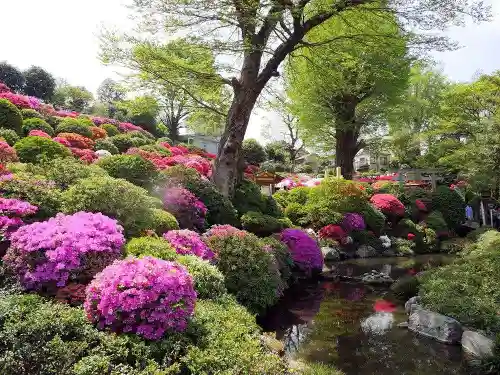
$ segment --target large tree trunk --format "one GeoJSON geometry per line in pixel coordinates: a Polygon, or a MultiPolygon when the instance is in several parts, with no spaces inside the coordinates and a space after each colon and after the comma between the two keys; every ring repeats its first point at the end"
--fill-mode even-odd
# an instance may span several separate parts
{"type": "Polygon", "coordinates": [[[352,179],[354,172],[354,158],[356,154],[359,150],[358,143],[358,138],[354,129],[337,129],[336,134],[336,165],[341,168],[341,173],[345,179],[352,179]]]}

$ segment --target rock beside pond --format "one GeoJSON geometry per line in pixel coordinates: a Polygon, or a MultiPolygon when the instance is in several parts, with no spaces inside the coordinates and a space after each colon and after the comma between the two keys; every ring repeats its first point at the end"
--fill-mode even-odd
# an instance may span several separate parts
{"type": "Polygon", "coordinates": [[[390,276],[384,273],[376,271],[377,270],[372,270],[371,272],[363,274],[361,277],[361,281],[365,283],[383,283],[392,284],[394,281],[390,276]]]}
{"type": "Polygon", "coordinates": [[[396,256],[396,252],[392,249],[385,249],[382,253],[381,255],[387,257],[394,257],[396,256]]]}
{"type": "Polygon", "coordinates": [[[374,257],[377,255],[377,251],[372,246],[366,245],[361,245],[356,251],[356,255],[360,258],[365,258],[374,257]]]}
{"type": "Polygon", "coordinates": [[[408,328],[412,331],[417,333],[447,344],[455,344],[460,343],[463,331],[460,323],[454,319],[425,309],[417,309],[411,313],[408,323],[408,328]]]}
{"type": "Polygon", "coordinates": [[[261,342],[267,349],[273,353],[281,356],[284,355],[284,344],[282,341],[278,340],[270,334],[265,333],[261,335],[261,342]]]}
{"type": "Polygon", "coordinates": [[[405,310],[407,314],[411,314],[415,308],[416,308],[420,307],[421,299],[421,297],[419,296],[413,296],[415,297],[411,297],[405,304],[405,310]]]}
{"type": "Polygon", "coordinates": [[[321,250],[323,254],[324,258],[325,261],[329,262],[338,261],[341,259],[341,255],[339,250],[337,248],[333,247],[322,247],[321,250]]]}
{"type": "Polygon", "coordinates": [[[464,331],[462,336],[461,343],[463,349],[477,357],[481,358],[485,358],[493,356],[494,347],[495,345],[494,341],[489,338],[478,332],[472,331],[464,331]]]}

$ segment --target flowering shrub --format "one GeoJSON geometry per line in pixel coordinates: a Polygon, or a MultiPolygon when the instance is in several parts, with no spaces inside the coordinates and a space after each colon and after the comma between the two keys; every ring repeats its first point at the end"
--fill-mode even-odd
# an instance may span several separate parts
{"type": "Polygon", "coordinates": [[[5,99],[9,101],[14,105],[20,109],[26,108],[37,109],[36,102],[32,102],[29,97],[22,95],[17,94],[10,92],[2,92],[4,93],[0,93],[0,99],[5,99]]]}
{"type": "Polygon", "coordinates": [[[0,99],[0,128],[10,129],[14,130],[18,134],[22,134],[22,122],[23,122],[21,113],[18,108],[9,101],[4,99],[0,99]]]}
{"type": "Polygon", "coordinates": [[[349,233],[354,230],[359,231],[364,230],[366,229],[366,225],[364,219],[362,215],[358,213],[345,213],[341,223],[341,227],[347,232],[349,233]]]}
{"type": "Polygon", "coordinates": [[[25,223],[23,221],[21,217],[32,215],[36,213],[39,208],[27,202],[21,200],[15,199],[9,199],[0,197],[0,236],[8,238],[10,235],[12,233],[25,223]]]}
{"type": "Polygon", "coordinates": [[[119,151],[117,147],[107,138],[103,139],[98,139],[95,141],[94,150],[96,151],[103,150],[107,151],[111,154],[114,155],[119,154],[119,151]]]}
{"type": "Polygon", "coordinates": [[[11,246],[4,258],[4,263],[19,279],[24,288],[38,290],[45,287],[61,287],[67,284],[70,280],[86,284],[94,275],[120,256],[122,247],[125,241],[121,228],[116,221],[99,213],[79,212],[73,215],[67,215],[59,214],[55,217],[43,222],[38,222],[22,227],[10,236],[11,246]]]}
{"type": "Polygon", "coordinates": [[[144,130],[140,127],[130,123],[121,122],[123,123],[119,123],[118,127],[121,132],[125,133],[133,131],[142,131],[144,130]]]}
{"type": "Polygon", "coordinates": [[[95,125],[100,126],[101,126],[105,124],[112,124],[113,126],[117,126],[119,123],[119,121],[114,119],[107,118],[95,116],[89,118],[91,119],[91,120],[95,125]]]}
{"type": "Polygon", "coordinates": [[[28,118],[23,121],[22,129],[24,134],[27,135],[29,134],[31,130],[40,130],[52,136],[54,132],[53,128],[45,121],[43,119],[37,118],[28,118]]]}
{"type": "Polygon", "coordinates": [[[97,159],[97,155],[93,150],[87,149],[83,149],[71,147],[70,150],[74,156],[78,158],[81,161],[87,164],[91,163],[97,159]]]}
{"type": "MultiPolygon", "coordinates": [[[[175,155],[176,147],[171,147],[170,150],[174,156],[166,158],[165,159],[164,163],[168,166],[182,165],[197,170],[201,175],[209,177],[212,172],[212,167],[210,162],[206,159],[198,155],[175,155]]],[[[178,148],[182,146],[178,146],[178,148]]]]}
{"type": "Polygon", "coordinates": [[[86,285],[82,284],[74,283],[69,283],[69,284],[57,290],[55,297],[56,300],[63,303],[66,303],[72,306],[78,306],[83,304],[85,300],[86,295],[85,293],[86,289],[86,285]]]}
{"type": "Polygon", "coordinates": [[[90,139],[92,136],[92,132],[89,126],[85,122],[75,118],[65,118],[57,125],[55,134],[59,135],[59,133],[75,133],[90,139]]]}
{"type": "Polygon", "coordinates": [[[57,138],[63,138],[67,140],[70,146],[68,147],[83,149],[93,149],[94,145],[94,141],[91,139],[76,133],[59,133],[57,138]]]}
{"type": "Polygon", "coordinates": [[[52,140],[37,136],[29,136],[22,139],[15,144],[14,147],[21,162],[30,163],[36,163],[45,159],[50,160],[60,157],[66,157],[71,155],[69,149],[58,143],[52,140]]]}
{"type": "Polygon", "coordinates": [[[393,195],[389,194],[375,194],[370,200],[374,207],[381,211],[385,215],[393,217],[400,217],[404,216],[405,212],[405,208],[403,204],[393,195]]]}
{"type": "Polygon", "coordinates": [[[11,162],[15,162],[19,160],[15,149],[8,144],[8,143],[1,140],[0,141],[0,162],[2,163],[11,162]]]}
{"type": "Polygon", "coordinates": [[[202,231],[205,226],[205,218],[207,211],[206,207],[196,196],[186,189],[176,186],[165,188],[163,201],[165,210],[174,215],[178,221],[181,228],[202,231]]]}
{"type": "Polygon", "coordinates": [[[37,136],[50,139],[53,138],[48,134],[44,132],[45,131],[34,129],[36,130],[31,130],[28,135],[29,136],[37,136]]]}
{"type": "Polygon", "coordinates": [[[281,234],[281,241],[287,245],[295,265],[302,271],[309,275],[316,270],[321,270],[323,266],[323,257],[320,249],[316,241],[303,231],[299,229],[285,229],[281,234]]]}
{"type": "Polygon", "coordinates": [[[131,133],[127,134],[119,134],[108,138],[118,149],[122,153],[126,152],[130,148],[144,145],[152,143],[147,139],[139,137],[131,133]]]}
{"type": "Polygon", "coordinates": [[[218,237],[223,238],[221,237],[234,236],[245,236],[249,234],[250,233],[245,231],[234,227],[230,225],[214,225],[204,234],[204,238],[218,237]]]}
{"type": "Polygon", "coordinates": [[[202,240],[200,236],[195,232],[188,230],[172,230],[163,234],[163,238],[169,242],[174,248],[178,254],[185,255],[195,255],[203,259],[209,260],[213,258],[214,254],[206,244],[202,240]]]}
{"type": "Polygon", "coordinates": [[[145,257],[140,259],[132,258],[116,261],[97,275],[87,289],[84,307],[90,321],[97,324],[99,330],[108,327],[117,332],[135,333],[147,339],[156,340],[161,338],[169,331],[183,331],[187,326],[188,321],[193,313],[196,299],[192,278],[183,266],[170,262],[150,257],[145,257]]]}
{"type": "Polygon", "coordinates": [[[424,212],[428,212],[427,206],[426,205],[422,200],[418,199],[415,201],[415,205],[418,210],[424,212]]]}
{"type": "Polygon", "coordinates": [[[7,85],[2,82],[0,82],[0,93],[4,93],[11,92],[11,90],[7,85]]]}
{"type": "Polygon", "coordinates": [[[107,138],[107,133],[105,129],[95,126],[91,126],[90,129],[92,133],[92,139],[96,140],[97,139],[107,138]]]}
{"type": "Polygon", "coordinates": [[[319,237],[322,239],[332,239],[337,241],[341,241],[347,237],[347,234],[341,226],[337,225],[330,224],[320,229],[318,233],[319,237]]]}
{"type": "Polygon", "coordinates": [[[64,146],[69,147],[71,146],[70,142],[65,138],[59,137],[54,137],[52,140],[64,146]]]}

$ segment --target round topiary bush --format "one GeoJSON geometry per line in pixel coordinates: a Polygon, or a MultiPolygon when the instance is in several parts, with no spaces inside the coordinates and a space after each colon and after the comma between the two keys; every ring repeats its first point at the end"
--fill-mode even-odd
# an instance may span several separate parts
{"type": "Polygon", "coordinates": [[[70,118],[66,118],[57,125],[56,129],[55,134],[64,133],[73,133],[78,134],[87,138],[92,138],[92,132],[89,126],[76,119],[70,118]]]}
{"type": "Polygon", "coordinates": [[[69,149],[59,143],[47,138],[35,136],[28,136],[18,141],[14,146],[21,162],[30,163],[37,163],[45,160],[49,160],[71,156],[71,153],[69,149]]]}
{"type": "Polygon", "coordinates": [[[353,231],[359,231],[364,230],[366,229],[366,225],[364,219],[362,215],[358,213],[345,213],[341,223],[341,227],[347,232],[349,233],[353,231]]]}
{"type": "Polygon", "coordinates": [[[241,221],[243,229],[262,237],[268,236],[274,233],[280,232],[283,228],[283,224],[279,220],[274,217],[257,212],[250,211],[241,216],[241,221]]]}
{"type": "Polygon", "coordinates": [[[127,236],[134,236],[151,227],[151,215],[150,210],[154,208],[157,203],[153,198],[148,195],[147,191],[124,180],[107,177],[91,177],[78,181],[62,194],[62,212],[71,213],[80,211],[97,212],[101,212],[106,215],[117,219],[124,228],[127,236]]]}
{"type": "Polygon", "coordinates": [[[22,129],[25,136],[26,136],[33,130],[40,130],[51,136],[53,136],[54,132],[54,130],[47,122],[42,119],[38,118],[29,118],[23,120],[23,124],[22,129]]]}
{"type": "Polygon", "coordinates": [[[195,255],[203,259],[209,260],[213,258],[214,254],[208,246],[204,243],[199,235],[195,232],[188,230],[173,230],[163,234],[163,238],[170,243],[177,253],[183,255],[195,255]]]}
{"type": "Polygon", "coordinates": [[[115,262],[97,275],[87,289],[84,307],[89,319],[97,325],[99,329],[109,328],[117,332],[135,333],[149,340],[157,340],[163,337],[169,331],[184,331],[193,312],[196,301],[196,293],[193,286],[192,278],[183,266],[174,263],[151,257],[131,258],[115,262]]]}
{"type": "Polygon", "coordinates": [[[384,214],[369,203],[360,213],[362,214],[366,224],[367,228],[371,230],[375,233],[379,235],[383,232],[385,225],[386,220],[384,214]]]}
{"type": "Polygon", "coordinates": [[[104,150],[108,151],[113,155],[119,154],[119,151],[117,147],[108,139],[97,139],[95,142],[94,146],[94,150],[96,151],[100,150],[104,150]]]}
{"type": "Polygon", "coordinates": [[[118,129],[115,125],[109,124],[102,124],[100,127],[105,130],[107,134],[109,137],[114,136],[120,134],[119,130],[118,129]]]}
{"type": "Polygon", "coordinates": [[[175,230],[179,230],[179,225],[176,219],[173,215],[166,211],[161,209],[151,209],[151,222],[152,224],[151,229],[154,230],[157,235],[161,235],[168,231],[175,230]]]}
{"type": "Polygon", "coordinates": [[[156,169],[153,163],[139,156],[133,155],[115,155],[103,158],[97,161],[97,165],[107,171],[110,176],[117,178],[122,178],[138,186],[150,186],[153,180],[157,175],[156,169]]]}
{"type": "Polygon", "coordinates": [[[16,150],[7,143],[7,142],[0,140],[0,163],[15,162],[17,162],[19,159],[17,155],[16,150]]]}
{"type": "Polygon", "coordinates": [[[90,126],[90,129],[92,133],[92,139],[96,140],[97,139],[102,139],[107,137],[108,136],[106,131],[103,129],[99,127],[95,126],[90,126]]]}
{"type": "Polygon", "coordinates": [[[275,265],[279,272],[281,280],[281,285],[279,289],[280,292],[284,291],[288,286],[288,282],[291,277],[294,264],[293,260],[289,251],[288,247],[277,239],[273,237],[269,237],[261,239],[261,243],[264,249],[272,254],[274,258],[275,265]]]}
{"type": "Polygon", "coordinates": [[[217,266],[225,278],[226,287],[230,293],[235,295],[238,301],[255,313],[262,312],[269,306],[273,305],[279,298],[278,290],[281,282],[279,272],[274,265],[273,255],[264,248],[258,237],[250,233],[231,229],[225,227],[224,230],[218,230],[209,234],[205,240],[210,249],[215,252],[218,261],[217,266]]]}
{"type": "Polygon", "coordinates": [[[466,205],[465,202],[457,192],[445,186],[439,186],[436,191],[432,195],[432,209],[442,213],[443,217],[446,222],[449,229],[457,229],[465,220],[465,209],[466,205]]]}
{"type": "Polygon", "coordinates": [[[121,249],[125,241],[122,227],[118,225],[116,221],[99,213],[80,212],[73,215],[66,215],[60,214],[44,222],[38,222],[22,227],[10,236],[11,245],[3,259],[4,263],[17,277],[25,289],[30,290],[50,289],[64,286],[70,281],[84,284],[90,281],[93,276],[121,255],[121,249]]]}
{"type": "Polygon", "coordinates": [[[310,237],[307,233],[299,229],[286,229],[281,233],[280,240],[287,245],[295,265],[298,269],[308,275],[310,275],[314,272],[321,271],[323,267],[323,257],[320,249],[316,241],[310,237]]]}
{"type": "Polygon", "coordinates": [[[186,267],[190,275],[192,275],[194,282],[194,287],[197,293],[197,297],[200,299],[218,299],[227,293],[227,291],[223,274],[214,266],[210,264],[206,261],[196,256],[188,255],[178,257],[176,261],[186,267]]]}
{"type": "Polygon", "coordinates": [[[11,129],[0,128],[0,139],[4,139],[10,146],[13,146],[18,140],[19,142],[19,137],[15,131],[11,129]]]}
{"type": "Polygon", "coordinates": [[[138,257],[149,256],[165,260],[174,261],[178,256],[178,255],[174,248],[169,242],[162,238],[154,237],[138,237],[136,238],[132,238],[125,246],[125,251],[126,255],[138,257]]]}
{"type": "Polygon", "coordinates": [[[172,186],[174,187],[168,187],[164,189],[163,198],[164,209],[174,215],[178,222],[181,228],[202,231],[205,227],[205,219],[207,212],[206,206],[193,194],[188,190],[181,187],[172,186]]]}
{"type": "Polygon", "coordinates": [[[22,123],[23,119],[21,113],[17,107],[9,101],[5,99],[0,99],[0,128],[13,129],[17,134],[22,135],[22,123]]]}
{"type": "Polygon", "coordinates": [[[444,218],[442,213],[438,211],[434,211],[429,214],[425,220],[425,223],[427,227],[434,230],[437,234],[441,236],[446,234],[447,236],[448,230],[448,226],[444,218]]]}
{"type": "Polygon", "coordinates": [[[22,109],[21,112],[23,120],[25,120],[31,118],[35,118],[44,119],[43,115],[37,111],[33,109],[22,109]]]}
{"type": "Polygon", "coordinates": [[[128,134],[119,134],[108,138],[118,149],[121,153],[125,153],[129,148],[135,147],[139,147],[143,145],[151,144],[152,141],[142,137],[134,136],[134,134],[126,133],[128,134]]]}
{"type": "Polygon", "coordinates": [[[384,214],[389,217],[403,217],[405,214],[405,208],[403,204],[393,195],[389,194],[374,194],[370,200],[370,201],[375,208],[379,210],[384,214]]]}
{"type": "Polygon", "coordinates": [[[153,152],[159,154],[166,157],[172,156],[172,153],[166,148],[162,146],[155,144],[154,145],[148,144],[149,145],[144,145],[137,148],[144,151],[153,152]]]}
{"type": "Polygon", "coordinates": [[[298,225],[304,225],[308,224],[308,220],[307,219],[308,213],[306,208],[302,204],[298,203],[291,203],[287,205],[284,212],[286,217],[290,219],[293,224],[298,225]]]}

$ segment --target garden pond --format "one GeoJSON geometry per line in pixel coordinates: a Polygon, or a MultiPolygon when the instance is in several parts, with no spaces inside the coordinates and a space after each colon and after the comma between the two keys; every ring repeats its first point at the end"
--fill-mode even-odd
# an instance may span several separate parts
{"type": "MultiPolygon", "coordinates": [[[[312,283],[299,285],[289,290],[279,304],[270,309],[265,316],[259,317],[259,322],[266,332],[276,332],[276,337],[284,343],[285,352],[291,359],[309,363],[322,363],[341,370],[347,375],[402,375],[441,374],[467,375],[472,373],[461,347],[442,344],[414,333],[397,325],[407,319],[404,309],[404,301],[398,301],[392,296],[388,286],[374,286],[351,282],[320,281],[312,283]]],[[[329,264],[328,268],[339,275],[355,277],[374,270],[388,274],[395,280],[403,276],[448,263],[454,258],[450,256],[436,255],[424,255],[411,258],[383,258],[359,259],[329,264]]]]}

